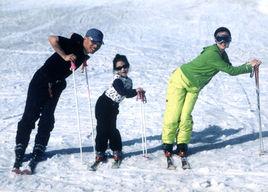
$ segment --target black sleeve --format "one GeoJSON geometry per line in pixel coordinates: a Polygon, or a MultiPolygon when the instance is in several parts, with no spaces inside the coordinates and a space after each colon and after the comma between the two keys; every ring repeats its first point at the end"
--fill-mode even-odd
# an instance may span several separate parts
{"type": "Polygon", "coordinates": [[[74,53],[78,51],[76,50],[80,50],[80,48],[83,44],[83,37],[81,35],[74,33],[72,34],[70,39],[62,36],[58,36],[59,42],[60,47],[64,50],[66,54],[72,54],[70,53],[76,54],[74,53]]]}
{"type": "Polygon", "coordinates": [[[136,96],[137,94],[135,89],[126,89],[123,84],[122,80],[118,79],[115,79],[113,83],[113,86],[118,93],[123,96],[127,96],[125,97],[130,98],[136,96]]]}
{"type": "Polygon", "coordinates": [[[72,51],[74,46],[75,46],[75,42],[74,44],[75,41],[67,38],[66,37],[58,36],[59,42],[60,47],[63,49],[66,54],[70,54],[74,51],[72,51]]]}
{"type": "Polygon", "coordinates": [[[79,44],[83,44],[83,42],[84,38],[80,35],[76,33],[73,33],[71,36],[71,40],[73,40],[79,44]]]}

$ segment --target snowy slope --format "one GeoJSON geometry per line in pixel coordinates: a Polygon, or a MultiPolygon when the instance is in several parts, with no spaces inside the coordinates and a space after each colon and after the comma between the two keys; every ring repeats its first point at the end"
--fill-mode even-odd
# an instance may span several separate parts
{"type": "MultiPolygon", "coordinates": [[[[39,0],[13,1],[0,0],[0,51],[1,55],[0,66],[0,119],[0,192],[31,191],[129,191],[268,191],[268,155],[258,156],[258,126],[256,120],[256,98],[254,80],[245,75],[233,77],[220,73],[202,90],[193,114],[195,124],[191,143],[189,160],[193,169],[184,171],[179,169],[175,171],[166,170],[165,159],[161,150],[161,131],[162,117],[165,107],[165,93],[169,74],[178,66],[194,58],[203,47],[213,43],[213,34],[216,27],[225,26],[231,29],[233,40],[227,52],[233,64],[238,65],[255,57],[263,60],[260,73],[261,95],[261,110],[263,126],[264,145],[267,152],[268,132],[267,91],[268,83],[268,43],[267,39],[268,1],[240,0],[212,1],[191,0],[187,1],[155,0],[117,0],[113,1],[105,0],[68,0],[61,3],[50,0],[39,0]],[[73,32],[83,34],[91,27],[99,28],[105,33],[104,45],[89,61],[89,78],[91,86],[92,111],[98,97],[109,85],[112,79],[112,59],[116,53],[126,54],[132,67],[129,76],[133,79],[135,87],[141,86],[146,89],[148,102],[144,107],[146,115],[146,128],[149,159],[142,157],[140,123],[140,104],[134,99],[127,99],[121,104],[118,119],[118,127],[121,132],[124,146],[125,159],[120,170],[110,170],[111,162],[103,164],[97,172],[89,172],[86,168],[86,163],[92,162],[94,157],[91,139],[90,121],[85,76],[77,70],[76,74],[81,120],[81,131],[83,150],[83,165],[80,161],[79,144],[76,123],[72,78],[68,78],[68,86],[60,99],[55,115],[56,121],[47,150],[48,159],[39,164],[34,176],[15,176],[10,173],[13,164],[16,127],[24,108],[28,84],[33,74],[53,52],[46,38],[51,34],[69,36],[73,32]]],[[[33,130],[27,153],[31,151],[36,130],[33,130]]]]}

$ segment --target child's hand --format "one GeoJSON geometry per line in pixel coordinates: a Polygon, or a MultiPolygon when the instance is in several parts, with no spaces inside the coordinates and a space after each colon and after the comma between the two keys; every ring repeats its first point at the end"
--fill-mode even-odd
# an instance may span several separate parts
{"type": "Polygon", "coordinates": [[[141,89],[143,88],[138,88],[136,89],[137,95],[137,100],[141,100],[144,104],[145,103],[147,102],[145,94],[145,90],[141,89]]]}
{"type": "Polygon", "coordinates": [[[136,88],[136,90],[137,94],[139,92],[144,92],[142,91],[146,92],[142,89],[144,88],[138,87],[140,88],[136,88]]]}

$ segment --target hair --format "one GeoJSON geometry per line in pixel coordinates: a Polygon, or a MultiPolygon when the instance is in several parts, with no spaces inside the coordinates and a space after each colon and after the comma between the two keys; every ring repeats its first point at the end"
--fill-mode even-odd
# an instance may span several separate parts
{"type": "Polygon", "coordinates": [[[116,68],[116,63],[119,61],[121,61],[125,63],[126,67],[130,68],[129,67],[130,65],[128,61],[126,56],[124,55],[116,54],[115,58],[113,60],[113,70],[117,69],[116,68]]]}
{"type": "Polygon", "coordinates": [[[220,32],[226,32],[230,35],[228,36],[231,36],[231,33],[229,29],[225,27],[220,27],[217,29],[216,30],[214,33],[214,37],[216,38],[217,34],[220,32]]]}

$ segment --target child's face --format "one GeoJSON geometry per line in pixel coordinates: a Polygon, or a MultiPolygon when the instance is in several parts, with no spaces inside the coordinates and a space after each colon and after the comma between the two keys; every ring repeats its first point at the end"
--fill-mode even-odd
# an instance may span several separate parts
{"type": "Polygon", "coordinates": [[[121,76],[122,76],[126,77],[128,73],[128,69],[130,68],[126,67],[126,64],[122,61],[118,61],[115,66],[116,73],[121,76]]]}

